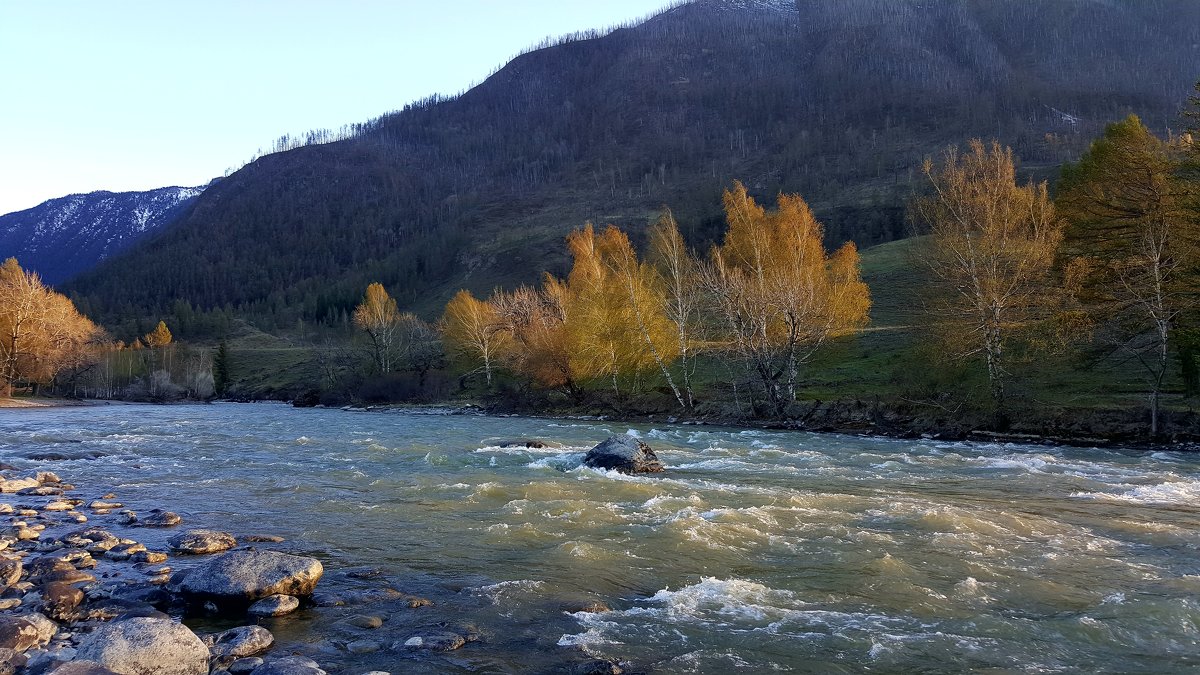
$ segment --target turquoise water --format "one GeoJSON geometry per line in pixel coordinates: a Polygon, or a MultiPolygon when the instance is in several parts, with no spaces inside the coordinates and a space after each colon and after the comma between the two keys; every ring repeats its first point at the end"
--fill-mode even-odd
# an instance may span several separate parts
{"type": "MultiPolygon", "coordinates": [[[[184,515],[186,525],[285,536],[284,549],[319,556],[327,565],[321,589],[338,593],[387,585],[434,602],[415,610],[400,600],[352,608],[315,608],[270,624],[285,648],[351,673],[374,668],[407,672],[554,672],[592,656],[628,661],[637,672],[778,672],[1190,672],[1200,665],[1200,458],[1182,454],[893,440],[799,433],[512,418],[296,409],[272,404],[206,406],[120,406],[0,411],[0,459],[20,468],[51,468],[90,497],[111,490],[134,511],[166,506],[184,515]],[[608,435],[628,431],[652,445],[669,469],[661,476],[631,477],[581,467],[582,453],[608,435]],[[475,627],[482,639],[446,655],[391,648],[420,630],[439,626],[463,631],[475,627]],[[360,612],[386,614],[385,626],[373,632],[349,629],[339,620],[360,612]],[[563,444],[563,448],[532,450],[497,447],[503,439],[536,438],[563,444]],[[379,643],[376,653],[351,654],[345,643],[365,638],[379,643]],[[593,599],[607,604],[608,612],[570,613],[593,599]],[[55,453],[67,459],[30,460],[37,453],[55,453]]],[[[141,529],[134,536],[154,547],[171,533],[141,529]]]]}

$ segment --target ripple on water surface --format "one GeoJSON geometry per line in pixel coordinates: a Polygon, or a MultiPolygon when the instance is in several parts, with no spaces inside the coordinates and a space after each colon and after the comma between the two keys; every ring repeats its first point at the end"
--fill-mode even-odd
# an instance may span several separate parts
{"type": "Polygon", "coordinates": [[[654,672],[805,671],[959,672],[964,670],[1185,672],[1200,665],[1200,562],[1200,461],[1187,454],[901,441],[767,431],[475,417],[356,413],[265,405],[0,411],[0,456],[18,467],[48,466],[91,492],[116,487],[123,502],[142,509],[168,505],[196,524],[284,535],[293,549],[319,555],[331,572],[322,585],[335,592],[363,585],[338,569],[379,568],[379,582],[433,599],[433,607],[384,606],[390,617],[372,638],[390,644],[430,625],[470,620],[484,637],[448,657],[402,653],[351,656],[338,647],[337,608],[289,623],[280,639],[325,661],[386,670],[401,658],[420,672],[556,670],[585,655],[624,659],[654,672]],[[627,476],[582,466],[583,453],[607,435],[629,430],[653,446],[669,468],[662,476],[627,476]],[[547,448],[502,446],[497,439],[543,439],[547,448]],[[598,600],[608,611],[573,612],[598,600]]]}

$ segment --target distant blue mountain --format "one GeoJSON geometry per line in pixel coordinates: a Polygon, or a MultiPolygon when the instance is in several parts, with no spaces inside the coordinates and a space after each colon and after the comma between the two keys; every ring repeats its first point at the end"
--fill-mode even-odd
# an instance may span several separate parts
{"type": "Polygon", "coordinates": [[[172,221],[194,201],[205,187],[166,187],[148,191],[116,193],[105,191],[71,195],[46,201],[36,207],[0,216],[0,260],[15,256],[24,269],[36,271],[51,286],[66,281],[137,242],[172,221]]]}

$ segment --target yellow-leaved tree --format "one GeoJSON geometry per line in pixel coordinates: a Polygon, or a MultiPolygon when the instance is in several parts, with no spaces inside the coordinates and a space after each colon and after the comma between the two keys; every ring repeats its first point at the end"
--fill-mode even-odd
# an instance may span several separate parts
{"type": "Polygon", "coordinates": [[[931,307],[930,317],[956,357],[982,355],[987,371],[990,392],[998,420],[1003,418],[1010,367],[1008,346],[1014,332],[1049,314],[1052,309],[1050,273],[1063,232],[1062,224],[1048,195],[1045,183],[1017,185],[1012,151],[993,141],[989,146],[975,138],[964,156],[955,147],[947,150],[938,166],[928,158],[923,167],[931,187],[930,193],[914,202],[914,212],[930,233],[920,254],[942,291],[931,307]]]}
{"type": "Polygon", "coordinates": [[[795,400],[799,367],[829,338],[858,331],[868,323],[869,290],[860,278],[858,249],[850,242],[831,255],[823,247],[823,228],[800,195],[779,195],[776,210],[768,212],[750,197],[740,181],[723,195],[728,226],[723,243],[714,248],[701,278],[722,322],[725,348],[744,363],[761,384],[776,414],[785,415],[788,405],[795,400]]]}
{"type": "Polygon", "coordinates": [[[565,327],[570,345],[572,370],[579,377],[585,379],[607,378],[618,395],[620,378],[657,367],[675,392],[678,400],[684,404],[666,366],[675,357],[673,333],[663,313],[656,280],[652,268],[639,262],[627,236],[614,226],[608,226],[599,235],[590,224],[566,237],[574,262],[565,287],[567,297],[565,327]]]}
{"type": "Polygon", "coordinates": [[[565,328],[568,298],[566,284],[547,274],[541,289],[523,286],[509,292],[497,291],[489,302],[497,312],[501,328],[510,338],[500,355],[502,362],[513,371],[528,378],[538,385],[549,388],[561,388],[577,398],[582,394],[578,378],[572,369],[570,349],[565,328]]]}
{"type": "Polygon", "coordinates": [[[484,371],[488,385],[492,385],[493,371],[499,358],[510,351],[511,334],[505,331],[496,308],[492,303],[477,299],[468,290],[460,290],[445,307],[440,326],[447,353],[469,363],[477,364],[471,372],[484,371]]]}
{"type": "Polygon", "coordinates": [[[401,316],[395,300],[389,296],[382,284],[375,282],[368,285],[363,299],[354,311],[353,318],[355,325],[366,333],[371,343],[373,361],[378,373],[391,373],[394,344],[401,324],[401,316]]]}
{"type": "Polygon", "coordinates": [[[49,383],[63,370],[81,368],[97,358],[98,343],[103,336],[102,330],[77,311],[70,299],[44,286],[37,274],[23,270],[13,257],[0,264],[0,394],[10,396],[15,385],[22,382],[36,385],[49,383]]]}

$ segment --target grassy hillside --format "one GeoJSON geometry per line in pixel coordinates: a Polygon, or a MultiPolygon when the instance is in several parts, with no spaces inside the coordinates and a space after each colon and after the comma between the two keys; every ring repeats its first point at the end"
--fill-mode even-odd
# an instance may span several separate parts
{"type": "MultiPolygon", "coordinates": [[[[882,244],[862,251],[862,272],[872,292],[871,323],[862,333],[828,343],[803,369],[796,413],[805,425],[823,428],[907,432],[961,433],[988,426],[987,383],[981,362],[955,359],[929,327],[922,269],[914,251],[924,243],[918,238],[882,244]]],[[[1132,439],[1140,437],[1147,421],[1144,376],[1137,367],[1112,358],[1089,362],[1077,356],[1028,349],[1013,365],[1012,396],[1014,431],[1077,436],[1110,435],[1132,439]]],[[[341,345],[332,356],[329,348],[279,339],[248,329],[230,343],[231,397],[291,399],[321,389],[329,402],[351,402],[353,390],[330,391],[323,366],[335,358],[354,359],[346,334],[339,335],[341,345]]],[[[609,395],[607,382],[595,384],[593,401],[581,405],[549,394],[519,402],[484,387],[478,377],[466,389],[449,391],[448,401],[485,403],[528,412],[621,415],[678,415],[678,408],[659,381],[644,382],[639,394],[617,401],[609,395]]],[[[746,378],[715,359],[701,359],[695,379],[700,417],[728,421],[751,417],[743,394],[735,393],[733,384],[746,378]]],[[[1165,408],[1176,419],[1176,431],[1195,424],[1193,401],[1182,398],[1179,374],[1172,371],[1165,408]]],[[[451,382],[456,373],[448,372],[442,377],[451,382]]],[[[500,377],[500,390],[506,390],[505,379],[500,377]]]]}

